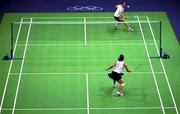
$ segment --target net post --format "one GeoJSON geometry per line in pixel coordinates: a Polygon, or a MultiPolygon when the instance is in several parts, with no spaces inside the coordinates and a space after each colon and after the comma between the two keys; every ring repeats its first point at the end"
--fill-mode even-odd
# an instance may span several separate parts
{"type": "Polygon", "coordinates": [[[162,58],[162,21],[160,21],[160,51],[159,49],[160,53],[159,51],[160,55],[160,58],[162,58]]]}
{"type": "Polygon", "coordinates": [[[13,23],[11,21],[11,31],[10,35],[11,39],[11,46],[10,53],[11,57],[9,58],[13,59],[13,52],[14,54],[13,49],[14,48],[13,41],[13,23]]]}

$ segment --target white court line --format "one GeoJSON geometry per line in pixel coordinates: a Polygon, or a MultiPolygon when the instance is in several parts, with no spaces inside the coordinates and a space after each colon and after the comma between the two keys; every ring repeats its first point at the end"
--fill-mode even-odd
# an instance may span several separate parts
{"type": "MultiPolygon", "coordinates": [[[[58,73],[52,72],[40,72],[42,73],[38,72],[40,73],[36,72],[28,72],[30,73],[26,72],[25,74],[25,72],[21,74],[26,75],[72,75],[70,74],[75,75],[83,75],[87,73],[80,72],[76,72],[72,73],[68,72],[70,73],[67,72],[63,72],[65,73],[61,72],[56,72],[58,73]]],[[[125,72],[123,73],[131,75],[136,74],[152,74],[152,72],[135,72],[127,73],[129,72],[125,72]]],[[[88,74],[93,75],[97,75],[95,74],[99,75],[103,74],[107,74],[109,72],[89,72],[88,74]]],[[[162,74],[165,72],[154,72],[154,73],[158,74],[162,74]]],[[[11,75],[17,75],[20,73],[11,73],[11,75]]]]}
{"type": "Polygon", "coordinates": [[[162,110],[163,114],[165,114],[165,111],[162,100],[159,89],[155,75],[153,67],[151,62],[149,53],[146,43],[143,31],[141,25],[139,18],[140,17],[137,17],[139,24],[140,29],[143,40],[147,55],[149,62],[153,77],[155,83],[159,98],[162,110]]]}
{"type": "Polygon", "coordinates": [[[20,82],[21,82],[22,72],[24,64],[26,53],[28,43],[29,39],[30,32],[31,30],[31,25],[32,19],[31,17],[30,24],[28,30],[27,38],[26,39],[26,43],[23,55],[23,59],[21,65],[19,76],[18,83],[17,85],[15,97],[13,107],[12,114],[14,114],[15,111],[17,98],[19,90],[20,82]]]}
{"type": "MultiPolygon", "coordinates": [[[[32,17],[30,18],[37,19],[72,19],[70,18],[74,19],[78,18],[83,19],[84,17],[32,17]]],[[[87,18],[112,18],[113,20],[113,16],[109,17],[111,16],[103,17],[97,17],[93,16],[95,17],[85,17],[87,18]]],[[[128,18],[136,18],[137,16],[128,16],[128,18]]],[[[146,18],[146,16],[139,16],[141,18],[146,18]]],[[[31,19],[28,17],[24,17],[24,19],[31,19]]]]}
{"type": "Polygon", "coordinates": [[[88,73],[86,73],[86,88],[87,100],[87,114],[89,114],[89,83],[88,78],[88,76],[89,78],[88,73]]]}
{"type": "MultiPolygon", "coordinates": [[[[83,110],[87,110],[87,108],[17,108],[14,110],[19,111],[68,111],[83,110]]],[[[162,108],[160,107],[123,107],[115,108],[111,108],[107,107],[109,108],[89,108],[89,110],[154,110],[152,109],[158,110],[162,108]]],[[[173,109],[176,107],[163,107],[166,109],[173,109]]],[[[5,111],[11,110],[13,109],[8,108],[4,108],[1,110],[7,110],[5,111]]]]}
{"type": "MultiPolygon", "coordinates": [[[[3,108],[4,99],[6,92],[9,80],[10,73],[12,68],[13,63],[13,59],[12,59],[10,63],[10,64],[7,77],[6,80],[4,89],[1,101],[0,108],[0,114],[1,114],[2,106],[3,108]]],[[[14,56],[15,52],[16,54],[16,49],[19,37],[22,25],[23,24],[20,24],[18,29],[18,33],[17,34],[15,43],[13,53],[13,58],[14,56]]],[[[23,18],[21,18],[21,22],[23,22],[23,18]]]]}
{"type": "MultiPolygon", "coordinates": [[[[161,65],[163,69],[164,74],[166,79],[166,81],[168,85],[169,90],[173,101],[174,107],[175,105],[176,114],[180,114],[179,113],[176,103],[173,93],[171,87],[167,74],[163,63],[161,57],[160,59],[161,65]]],[[[151,32],[155,45],[158,55],[160,56],[159,50],[158,49],[157,42],[156,42],[154,33],[150,23],[150,21],[148,17],[149,16],[146,17],[149,23],[148,24],[150,28],[151,32]]]]}
{"type": "MultiPolygon", "coordinates": [[[[113,45],[111,46],[117,46],[115,45],[120,46],[120,45],[127,46],[131,46],[129,45],[136,46],[140,45],[144,46],[144,44],[142,43],[111,43],[97,44],[91,44],[89,43],[87,44],[85,39],[85,43],[87,45],[88,45],[92,46],[90,45],[95,46],[107,46],[105,45],[109,46],[113,45]]],[[[82,46],[85,44],[77,44],[76,43],[72,44],[66,44],[54,43],[50,44],[52,43],[47,44],[49,43],[46,44],[46,43],[42,44],[28,44],[28,47],[34,47],[49,46],[77,46],[75,45],[79,46],[83,45],[82,46]]],[[[25,44],[18,44],[18,46],[25,46],[25,44]]],[[[146,45],[154,45],[154,43],[149,43],[146,45]]]]}
{"type": "Polygon", "coordinates": [[[84,17],[84,44],[87,45],[87,33],[86,28],[87,30],[86,25],[86,17],[84,17]]]}
{"type": "MultiPolygon", "coordinates": [[[[37,24],[38,25],[43,24],[44,25],[49,24],[54,25],[52,24],[59,25],[57,24],[64,25],[75,25],[84,24],[84,21],[36,21],[35,23],[35,21],[31,23],[32,24],[37,24]]],[[[94,24],[92,25],[99,24],[116,24],[117,22],[115,21],[86,21],[86,24],[94,24]]],[[[135,23],[139,24],[138,23],[137,21],[128,21],[124,22],[119,22],[117,23],[123,23],[121,24],[126,23],[130,23],[137,24],[135,23]]],[[[139,21],[142,23],[148,23],[148,21],[139,21]]],[[[156,23],[160,21],[158,21],[152,21],[149,23],[156,23]]],[[[22,24],[30,24],[29,22],[22,22],[22,24]]],[[[20,24],[20,22],[12,22],[15,24],[20,24]]]]}

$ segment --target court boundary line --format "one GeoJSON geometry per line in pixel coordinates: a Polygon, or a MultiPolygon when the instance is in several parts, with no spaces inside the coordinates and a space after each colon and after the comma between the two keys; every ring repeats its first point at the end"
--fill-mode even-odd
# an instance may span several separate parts
{"type": "Polygon", "coordinates": [[[86,75],[86,88],[87,100],[87,114],[89,114],[90,105],[89,104],[89,83],[88,76],[89,78],[88,73],[84,74],[86,75]]]}
{"type": "MultiPolygon", "coordinates": [[[[179,112],[177,108],[176,102],[172,91],[172,87],[171,86],[167,75],[166,70],[163,63],[162,58],[160,58],[160,62],[163,69],[164,74],[165,76],[166,82],[168,86],[168,88],[170,92],[173,103],[176,111],[176,114],[179,114],[179,112]]],[[[160,54],[157,46],[157,42],[156,42],[154,33],[152,29],[151,23],[148,23],[148,24],[150,28],[151,34],[153,38],[157,53],[158,53],[159,56],[160,54]]],[[[146,17],[147,21],[150,21],[148,16],[146,17]]]]}
{"type": "MultiPolygon", "coordinates": [[[[71,72],[73,73],[69,72],[56,72],[58,73],[52,72],[41,72],[37,73],[39,72],[33,72],[35,73],[31,72],[27,73],[29,72],[25,72],[21,74],[26,75],[52,75],[50,74],[55,75],[64,75],[62,74],[67,75],[72,75],[70,74],[77,75],[83,75],[87,73],[83,72],[73,72],[75,73],[71,72]]],[[[135,72],[127,73],[129,72],[124,72],[124,73],[129,75],[138,74],[152,74],[152,72],[135,72]]],[[[98,74],[96,75],[101,74],[106,74],[109,72],[88,72],[88,77],[90,73],[90,75],[93,75],[98,74]]],[[[153,73],[160,74],[164,74],[164,72],[155,72],[153,73]]],[[[11,75],[18,75],[18,73],[11,73],[11,75]]]]}
{"type": "Polygon", "coordinates": [[[165,111],[163,103],[160,92],[159,87],[157,83],[156,77],[155,76],[154,69],[151,62],[148,48],[147,47],[145,38],[142,28],[139,17],[137,17],[139,24],[140,29],[142,38],[143,38],[143,41],[145,45],[144,44],[147,55],[149,63],[152,73],[156,88],[160,102],[160,103],[162,110],[163,114],[165,114],[165,111]]]}
{"type": "MultiPolygon", "coordinates": [[[[12,59],[10,63],[8,73],[5,84],[3,91],[3,94],[1,99],[0,110],[0,114],[1,114],[2,109],[3,105],[6,92],[9,81],[10,76],[12,67],[14,60],[12,59]]],[[[21,23],[18,28],[18,34],[17,34],[14,48],[13,52],[14,50],[13,57],[14,57],[16,50],[17,45],[19,38],[20,33],[22,25],[21,23]]],[[[23,18],[21,18],[21,22],[23,22],[23,18]]]]}
{"type": "MultiPolygon", "coordinates": [[[[77,110],[87,110],[87,108],[17,108],[14,110],[19,111],[64,111],[68,110],[66,111],[77,110]]],[[[109,107],[105,108],[89,108],[89,110],[143,110],[147,109],[145,110],[161,109],[161,107],[126,107],[112,108],[109,107]]],[[[8,111],[13,110],[10,108],[3,108],[3,110],[8,111]]],[[[175,107],[163,107],[166,109],[173,109],[173,111],[175,107]]]]}
{"type": "MultiPolygon", "coordinates": [[[[57,24],[62,25],[83,25],[84,23],[83,19],[82,21],[35,21],[30,24],[35,25],[55,25],[53,24],[59,25],[57,24]]],[[[114,21],[86,21],[86,24],[91,25],[100,24],[98,25],[105,24],[114,24],[118,23],[114,21]]],[[[138,22],[136,21],[126,21],[128,22],[117,22],[119,23],[123,24],[126,23],[134,24],[138,24],[138,22]]],[[[149,21],[152,23],[157,23],[160,21],[149,21]]],[[[28,24],[28,25],[31,23],[27,22],[22,22],[22,24],[28,24]]],[[[139,21],[142,23],[148,23],[148,21],[139,21]]],[[[20,22],[13,22],[13,24],[20,24],[20,22]]]]}
{"type": "MultiPolygon", "coordinates": [[[[81,46],[82,44],[82,46],[86,44],[86,45],[92,46],[90,45],[94,46],[92,45],[97,46],[95,45],[100,46],[105,46],[103,45],[112,46],[110,45],[114,46],[117,45],[117,46],[121,45],[126,46],[133,45],[131,46],[138,45],[136,46],[140,45],[138,46],[143,45],[145,44],[141,43],[118,43],[120,44],[116,43],[106,43],[108,44],[104,43],[98,43],[100,44],[96,43],[98,44],[93,43],[89,43],[87,44],[85,40],[85,43],[83,44],[84,43],[80,44],[82,43],[77,44],[79,43],[75,44],[70,44],[72,43],[68,44],[69,43],[65,44],[51,43],[39,44],[41,43],[37,44],[32,43],[34,44],[28,44],[28,47],[32,47],[45,46],[77,46],[75,45],[79,46],[80,45],[81,46]]],[[[25,44],[19,44],[16,46],[20,47],[21,46],[25,46],[25,44]]],[[[154,43],[149,43],[146,45],[154,45],[154,43]]]]}
{"type": "Polygon", "coordinates": [[[16,89],[15,98],[14,100],[12,114],[16,113],[15,112],[14,108],[15,109],[16,108],[16,104],[19,91],[20,81],[21,83],[22,72],[24,64],[26,54],[27,48],[28,43],[31,30],[31,25],[32,19],[31,17],[30,24],[28,30],[27,38],[26,39],[26,44],[24,50],[23,57],[22,61],[19,75],[18,82],[16,89]]]}
{"type": "MultiPolygon", "coordinates": [[[[75,20],[75,18],[79,19],[83,19],[84,17],[85,16],[80,17],[82,16],[76,16],[78,17],[74,16],[73,17],[71,16],[67,17],[69,16],[65,17],[24,17],[24,19],[31,19],[29,18],[38,19],[63,19],[74,18],[75,20]]],[[[113,20],[113,16],[109,17],[111,16],[99,17],[101,16],[97,17],[99,16],[90,16],[85,18],[112,18],[113,20]]],[[[137,16],[128,16],[128,18],[136,18],[137,16]]],[[[146,16],[139,16],[141,18],[146,18],[146,16]]]]}

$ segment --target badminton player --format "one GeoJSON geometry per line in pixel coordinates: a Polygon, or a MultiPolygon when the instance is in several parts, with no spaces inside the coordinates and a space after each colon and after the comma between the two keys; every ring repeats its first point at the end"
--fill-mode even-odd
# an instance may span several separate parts
{"type": "Polygon", "coordinates": [[[126,6],[126,2],[122,2],[121,4],[117,5],[116,6],[117,9],[116,10],[114,14],[114,19],[118,22],[115,26],[116,31],[117,30],[120,23],[120,22],[124,22],[125,25],[128,31],[130,32],[134,31],[128,24],[126,20],[128,18],[124,15],[123,11],[124,13],[124,9],[126,6]]]}
{"type": "Polygon", "coordinates": [[[108,75],[112,80],[113,78],[114,88],[117,81],[120,85],[120,86],[117,90],[117,91],[116,95],[119,96],[123,96],[122,90],[124,86],[125,83],[124,82],[122,78],[122,75],[124,75],[122,72],[123,68],[125,68],[127,72],[131,72],[128,68],[128,67],[124,62],[124,55],[121,54],[116,62],[117,63],[112,64],[111,66],[106,69],[107,70],[109,70],[114,67],[114,69],[111,74],[110,72],[108,75]]]}

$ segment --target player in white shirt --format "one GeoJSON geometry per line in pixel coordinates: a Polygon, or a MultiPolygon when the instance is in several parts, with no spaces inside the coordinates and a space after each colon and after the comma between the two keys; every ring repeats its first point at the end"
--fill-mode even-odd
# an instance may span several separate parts
{"type": "Polygon", "coordinates": [[[125,68],[127,72],[133,72],[129,70],[128,67],[124,62],[124,55],[121,54],[116,62],[117,63],[112,64],[111,66],[106,69],[107,70],[109,70],[114,67],[114,69],[111,74],[110,72],[108,75],[112,80],[113,78],[114,88],[117,81],[120,85],[120,86],[117,90],[117,91],[116,95],[119,96],[123,96],[122,90],[124,86],[124,82],[122,78],[122,75],[124,75],[122,72],[123,68],[125,68]]]}
{"type": "Polygon", "coordinates": [[[128,24],[126,20],[128,18],[123,14],[124,10],[125,6],[126,8],[126,2],[122,2],[122,4],[116,5],[117,8],[114,14],[114,18],[117,22],[118,20],[118,23],[115,25],[115,29],[117,30],[118,28],[119,23],[120,25],[119,21],[120,22],[124,22],[125,25],[128,31],[130,32],[134,31],[128,24]]]}

